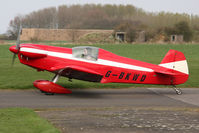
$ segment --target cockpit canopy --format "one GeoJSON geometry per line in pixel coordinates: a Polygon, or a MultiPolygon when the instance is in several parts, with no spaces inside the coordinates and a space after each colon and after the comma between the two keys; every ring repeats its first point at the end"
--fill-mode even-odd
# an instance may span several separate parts
{"type": "Polygon", "coordinates": [[[79,58],[87,60],[96,61],[97,61],[98,58],[99,48],[95,47],[87,46],[78,46],[80,47],[76,47],[72,48],[72,56],[75,58],[79,58]]]}

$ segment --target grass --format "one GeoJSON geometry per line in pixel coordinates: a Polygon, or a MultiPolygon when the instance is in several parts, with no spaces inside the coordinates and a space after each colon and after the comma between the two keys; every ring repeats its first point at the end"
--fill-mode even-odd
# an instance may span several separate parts
{"type": "MultiPolygon", "coordinates": [[[[175,45],[167,44],[169,45],[147,44],[102,44],[96,44],[93,46],[96,46],[107,50],[119,55],[155,64],[159,64],[169,49],[173,49],[181,51],[185,54],[188,62],[190,74],[189,80],[184,84],[178,86],[180,87],[199,87],[199,81],[198,83],[199,75],[199,54],[198,49],[199,51],[199,45],[193,44],[181,44],[175,45]]],[[[34,88],[32,82],[39,79],[45,79],[50,80],[54,75],[50,73],[46,72],[37,72],[36,70],[19,63],[17,58],[15,62],[14,67],[11,67],[12,58],[13,54],[8,50],[11,45],[0,45],[0,89],[27,89],[34,88]]],[[[106,84],[94,83],[75,80],[72,82],[67,81],[64,77],[59,80],[58,84],[62,85],[67,88],[115,88],[138,87],[157,87],[154,85],[148,85],[128,84],[112,84],[114,83],[106,84]]],[[[73,47],[78,45],[64,45],[60,44],[60,46],[65,47],[73,47]]],[[[157,86],[158,88],[162,86],[157,86]]]]}
{"type": "Polygon", "coordinates": [[[10,108],[6,109],[0,109],[0,133],[59,133],[59,130],[55,128],[47,121],[39,117],[33,110],[25,108],[10,108]]]}

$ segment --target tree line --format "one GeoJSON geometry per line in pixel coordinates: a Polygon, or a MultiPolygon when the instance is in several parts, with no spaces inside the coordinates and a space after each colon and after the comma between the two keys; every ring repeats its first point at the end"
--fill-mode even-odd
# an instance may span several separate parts
{"type": "Polygon", "coordinates": [[[14,18],[10,21],[9,27],[7,33],[11,38],[15,39],[17,35],[17,31],[21,22],[23,28],[37,28],[60,29],[115,29],[115,31],[120,31],[122,30],[127,32],[130,42],[134,41],[134,37],[135,31],[139,31],[144,30],[146,33],[146,41],[150,40],[160,33],[168,37],[171,34],[183,34],[185,38],[185,41],[191,41],[193,40],[198,41],[199,33],[199,16],[195,15],[181,14],[177,13],[161,12],[147,12],[143,10],[132,5],[101,5],[88,4],[84,5],[73,5],[69,6],[65,5],[62,5],[58,7],[52,7],[46,8],[36,11],[30,13],[25,15],[19,15],[14,18]]]}

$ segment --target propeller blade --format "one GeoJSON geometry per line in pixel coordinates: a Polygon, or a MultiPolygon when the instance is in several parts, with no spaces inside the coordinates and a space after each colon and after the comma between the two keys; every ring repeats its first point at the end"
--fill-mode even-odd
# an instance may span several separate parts
{"type": "Polygon", "coordinates": [[[22,25],[20,23],[19,32],[18,30],[18,35],[16,45],[16,49],[19,50],[20,46],[20,37],[22,29],[22,25]]]}
{"type": "Polygon", "coordinates": [[[16,54],[14,54],[12,60],[12,66],[13,66],[16,58],[16,54]]]}
{"type": "MultiPolygon", "coordinates": [[[[17,50],[17,54],[18,54],[20,47],[20,37],[22,30],[22,25],[20,23],[20,25],[17,38],[16,45],[15,49],[17,50]]],[[[14,53],[12,60],[12,65],[13,67],[16,57],[16,53],[14,53]]]]}

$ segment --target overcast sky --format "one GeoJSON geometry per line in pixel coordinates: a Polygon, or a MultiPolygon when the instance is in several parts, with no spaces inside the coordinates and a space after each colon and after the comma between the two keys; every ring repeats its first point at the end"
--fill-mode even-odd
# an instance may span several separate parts
{"type": "Polygon", "coordinates": [[[68,5],[77,4],[88,4],[92,3],[97,4],[122,4],[126,5],[127,4],[131,4],[146,11],[154,12],[167,11],[175,13],[177,12],[180,13],[185,13],[190,14],[199,15],[199,0],[97,0],[47,0],[0,0],[0,33],[5,33],[8,27],[9,21],[15,17],[17,15],[24,15],[42,8],[62,5],[64,4],[68,5]]]}

